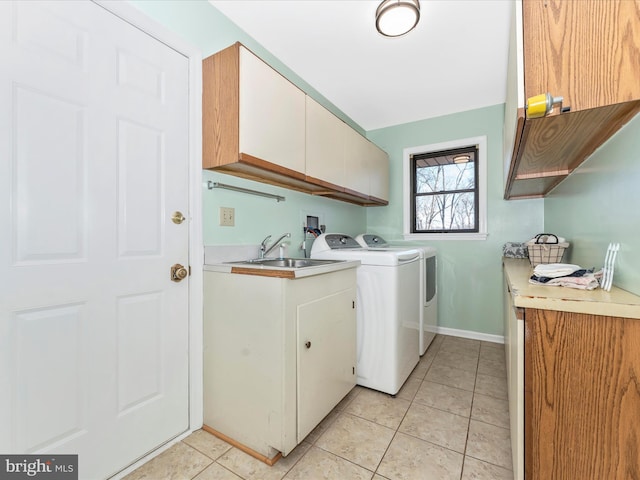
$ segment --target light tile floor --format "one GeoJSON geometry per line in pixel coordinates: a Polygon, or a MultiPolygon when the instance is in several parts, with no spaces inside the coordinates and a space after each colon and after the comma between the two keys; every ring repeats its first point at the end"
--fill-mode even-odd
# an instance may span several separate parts
{"type": "Polygon", "coordinates": [[[449,336],[438,335],[396,397],[357,386],[347,396],[293,452],[270,467],[204,431],[197,431],[128,475],[125,480],[193,479],[198,480],[386,480],[471,480],[512,480],[505,359],[503,345],[449,336]]]}

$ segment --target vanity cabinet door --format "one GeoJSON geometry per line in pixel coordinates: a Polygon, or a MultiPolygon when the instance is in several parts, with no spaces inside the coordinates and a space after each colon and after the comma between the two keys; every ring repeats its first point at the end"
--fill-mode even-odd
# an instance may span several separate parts
{"type": "Polygon", "coordinates": [[[302,441],[335,406],[356,385],[356,332],[355,289],[351,288],[311,302],[298,305],[297,310],[297,384],[298,442],[302,441]]]}

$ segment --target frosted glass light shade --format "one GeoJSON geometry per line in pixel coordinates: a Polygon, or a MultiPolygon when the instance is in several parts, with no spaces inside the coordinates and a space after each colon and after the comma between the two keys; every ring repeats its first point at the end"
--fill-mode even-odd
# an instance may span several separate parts
{"type": "Polygon", "coordinates": [[[419,0],[384,0],[377,9],[376,14],[376,27],[379,33],[386,36],[393,37],[404,35],[413,29],[417,24],[420,18],[420,9],[419,0]]]}

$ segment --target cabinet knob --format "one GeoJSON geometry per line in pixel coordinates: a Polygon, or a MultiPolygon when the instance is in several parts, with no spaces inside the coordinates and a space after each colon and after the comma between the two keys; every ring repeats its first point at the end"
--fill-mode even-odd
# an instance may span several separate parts
{"type": "Polygon", "coordinates": [[[308,350],[311,346],[311,342],[310,341],[306,341],[305,344],[305,346],[308,350]]]}

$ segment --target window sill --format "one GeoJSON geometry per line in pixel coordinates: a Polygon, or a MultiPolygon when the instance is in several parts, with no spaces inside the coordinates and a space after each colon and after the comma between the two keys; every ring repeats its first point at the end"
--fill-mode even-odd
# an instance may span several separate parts
{"type": "Polygon", "coordinates": [[[447,240],[462,240],[473,241],[486,240],[488,235],[487,233],[412,233],[410,234],[403,234],[404,240],[440,240],[438,241],[447,240]]]}

